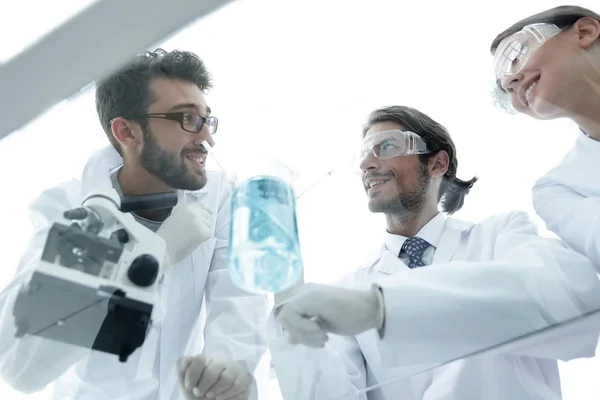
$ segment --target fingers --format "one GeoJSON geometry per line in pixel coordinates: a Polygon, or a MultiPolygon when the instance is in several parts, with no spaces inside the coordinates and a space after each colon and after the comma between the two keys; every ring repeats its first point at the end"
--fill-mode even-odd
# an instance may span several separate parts
{"type": "Polygon", "coordinates": [[[194,217],[199,224],[204,226],[210,230],[212,228],[213,216],[213,212],[211,207],[202,203],[194,203],[193,207],[196,207],[194,211],[194,217]]]}
{"type": "Polygon", "coordinates": [[[252,375],[241,365],[235,362],[218,362],[206,356],[184,357],[177,363],[178,380],[186,399],[196,398],[206,400],[247,400],[249,396],[252,383],[252,375]]]}
{"type": "Polygon", "coordinates": [[[249,391],[245,391],[238,394],[233,395],[229,397],[218,397],[214,399],[216,400],[248,400],[250,397],[249,391]]]}
{"type": "Polygon", "coordinates": [[[328,339],[327,333],[321,327],[316,318],[309,318],[303,317],[293,311],[289,311],[284,307],[281,311],[278,317],[278,320],[288,335],[288,341],[292,344],[303,344],[310,347],[323,348],[328,339]]]}
{"type": "MultiPolygon", "coordinates": [[[[219,379],[222,373],[226,369],[226,365],[223,363],[213,363],[206,366],[202,372],[202,375],[196,385],[192,390],[195,396],[200,397],[204,396],[212,387],[219,379]]],[[[233,379],[230,383],[230,386],[233,382],[233,379]]]]}
{"type": "Polygon", "coordinates": [[[205,211],[201,211],[203,212],[198,212],[195,216],[201,221],[210,224],[212,223],[213,217],[212,213],[207,212],[205,211]]]}
{"type": "Polygon", "coordinates": [[[284,307],[277,318],[280,323],[287,332],[297,334],[302,336],[306,335],[310,336],[314,335],[317,336],[325,333],[319,324],[317,319],[308,318],[300,315],[287,307],[284,307]]]}
{"type": "MultiPolygon", "coordinates": [[[[205,356],[197,356],[189,359],[189,362],[187,362],[187,366],[181,374],[182,375],[181,379],[184,387],[188,391],[193,389],[198,383],[201,379],[204,371],[208,363],[205,356]]],[[[182,361],[182,365],[184,365],[186,361],[182,361]]]]}
{"type": "Polygon", "coordinates": [[[207,398],[212,399],[218,397],[227,399],[237,393],[241,391],[240,388],[235,386],[238,378],[242,378],[244,374],[238,375],[236,371],[232,371],[225,369],[219,377],[217,382],[209,389],[206,395],[207,398]]]}
{"type": "Polygon", "coordinates": [[[179,359],[177,363],[177,374],[179,382],[181,386],[185,387],[185,373],[192,361],[192,358],[188,357],[184,357],[184,358],[179,359]]]}
{"type": "Polygon", "coordinates": [[[214,210],[207,204],[200,202],[195,202],[197,203],[193,203],[192,207],[197,211],[198,211],[198,214],[202,214],[208,216],[214,214],[214,210]]]}
{"type": "Polygon", "coordinates": [[[243,394],[235,395],[237,396],[221,399],[217,399],[220,400],[248,400],[249,398],[249,394],[247,393],[241,393],[243,394]]]}
{"type": "Polygon", "coordinates": [[[247,399],[249,394],[250,388],[252,384],[252,376],[245,369],[239,368],[239,371],[231,371],[232,375],[226,376],[229,371],[223,372],[218,382],[211,388],[207,394],[207,398],[218,400],[226,400],[247,399]],[[226,385],[230,382],[229,386],[226,385]],[[219,384],[223,381],[223,384],[219,384]]]}
{"type": "Polygon", "coordinates": [[[179,359],[176,366],[177,368],[177,378],[179,387],[184,399],[189,400],[195,399],[192,392],[186,388],[186,374],[188,369],[193,361],[193,357],[186,357],[179,359]]]}
{"type": "Polygon", "coordinates": [[[302,275],[299,280],[290,288],[280,292],[274,293],[274,303],[275,301],[274,307],[276,315],[280,311],[280,307],[287,302],[293,298],[297,295],[297,293],[304,284],[304,278],[302,275]]]}

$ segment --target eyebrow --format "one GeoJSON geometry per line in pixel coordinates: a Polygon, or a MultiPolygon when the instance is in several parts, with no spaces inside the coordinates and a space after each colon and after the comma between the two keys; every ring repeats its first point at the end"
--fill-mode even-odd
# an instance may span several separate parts
{"type": "Polygon", "coordinates": [[[208,106],[202,107],[198,104],[194,103],[183,103],[175,106],[170,109],[169,111],[185,110],[193,109],[197,112],[202,113],[202,109],[204,109],[206,113],[207,116],[211,115],[211,108],[208,106]]]}

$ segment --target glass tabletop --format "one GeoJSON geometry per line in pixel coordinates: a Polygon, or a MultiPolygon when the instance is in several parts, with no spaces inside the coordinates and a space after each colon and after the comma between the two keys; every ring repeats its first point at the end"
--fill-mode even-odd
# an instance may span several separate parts
{"type": "MultiPolygon", "coordinates": [[[[485,74],[491,62],[486,42],[515,15],[510,11],[476,10],[487,18],[443,30],[447,44],[474,41],[466,55],[472,68],[466,79],[464,57],[456,57],[456,46],[439,44],[440,27],[449,25],[446,16],[473,8],[468,3],[403,5],[382,1],[364,3],[238,1],[147,49],[193,51],[212,77],[212,87],[202,87],[202,78],[147,81],[153,96],[142,115],[98,113],[97,84],[88,85],[0,141],[1,208],[5,211],[0,240],[5,267],[0,272],[0,394],[9,399],[203,399],[211,391],[228,399],[412,399],[489,398],[493,392],[524,399],[547,398],[562,391],[563,399],[596,399],[598,362],[594,357],[600,326],[600,290],[595,267],[554,238],[536,215],[529,198],[533,182],[555,164],[573,144],[560,121],[540,132],[538,122],[503,116],[488,103],[485,74]],[[373,209],[373,194],[358,167],[364,125],[373,109],[391,105],[412,106],[448,128],[460,159],[459,177],[481,177],[458,213],[434,215],[411,235],[394,234],[384,214],[373,209]],[[423,266],[410,268],[411,256],[401,249],[408,236],[422,236],[430,241],[423,266]],[[291,176],[263,169],[265,159],[294,167],[291,176]],[[530,151],[550,134],[542,158],[531,164],[530,151]],[[209,115],[218,117],[218,129],[212,136],[203,128],[209,115]]],[[[16,40],[0,50],[0,60],[7,63],[27,46],[89,5],[70,2],[44,12],[47,18],[12,27],[3,35],[16,40]]],[[[37,5],[25,2],[3,18],[24,21],[37,5]]],[[[536,1],[526,7],[533,12],[546,6],[536,1]]],[[[133,91],[113,96],[144,96],[148,93],[133,91]]]]}

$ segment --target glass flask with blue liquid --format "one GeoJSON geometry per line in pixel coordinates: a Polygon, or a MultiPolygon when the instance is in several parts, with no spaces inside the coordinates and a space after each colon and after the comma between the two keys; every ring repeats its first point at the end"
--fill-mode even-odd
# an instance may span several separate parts
{"type": "Polygon", "coordinates": [[[303,266],[300,249],[296,215],[296,197],[292,185],[296,175],[294,169],[283,163],[275,161],[258,161],[261,166],[253,165],[250,169],[261,171],[253,174],[246,172],[249,177],[240,182],[232,194],[230,230],[230,244],[227,264],[230,275],[235,284],[247,291],[255,293],[276,293],[290,288],[300,280],[303,274],[303,266]]]}

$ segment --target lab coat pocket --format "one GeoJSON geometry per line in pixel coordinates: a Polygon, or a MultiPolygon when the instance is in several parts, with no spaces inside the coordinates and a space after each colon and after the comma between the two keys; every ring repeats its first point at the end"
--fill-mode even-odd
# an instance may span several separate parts
{"type": "Polygon", "coordinates": [[[202,301],[208,275],[210,269],[215,247],[217,243],[217,239],[213,237],[206,241],[193,252],[191,256],[193,275],[194,275],[195,291],[195,297],[197,301],[202,301]]]}

